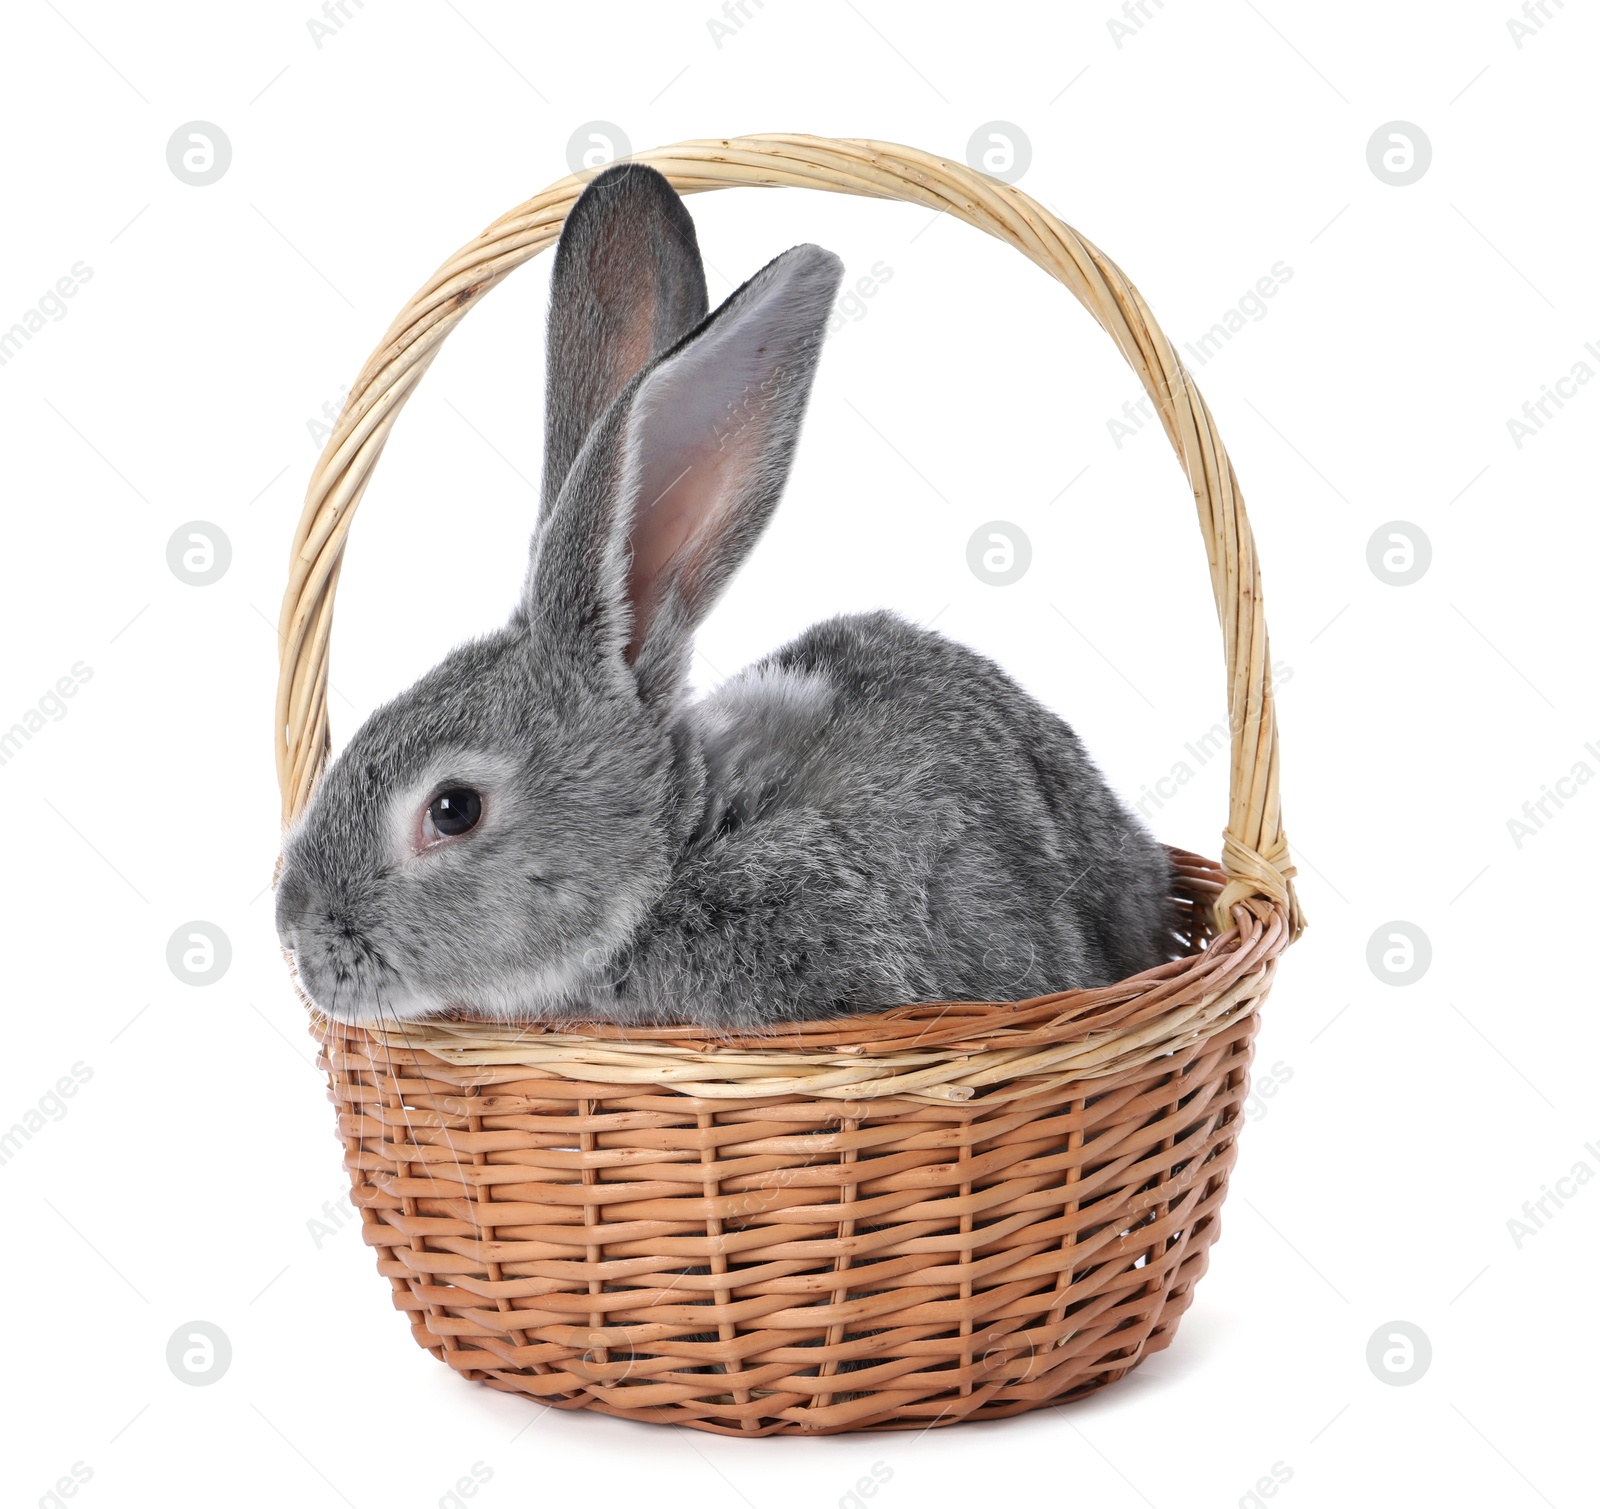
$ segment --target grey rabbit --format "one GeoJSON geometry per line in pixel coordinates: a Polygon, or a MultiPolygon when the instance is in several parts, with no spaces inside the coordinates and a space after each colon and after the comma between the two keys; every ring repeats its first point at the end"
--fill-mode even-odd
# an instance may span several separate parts
{"type": "Polygon", "coordinates": [[[1007,1000],[1118,981],[1176,954],[1169,856],[1107,785],[1072,731],[985,657],[886,611],[819,622],[695,703],[685,689],[692,634],[767,525],[786,480],[843,265],[830,251],[802,244],[775,258],[710,314],[693,220],[664,176],[630,163],[597,174],[568,215],[552,268],[543,491],[524,594],[505,627],[464,645],[365,722],[326,772],[286,840],[276,906],[277,929],[312,1000],[339,1020],[410,1019],[452,1010],[504,1020],[687,1022],[738,1031],[928,1000],[1007,1000]]]}

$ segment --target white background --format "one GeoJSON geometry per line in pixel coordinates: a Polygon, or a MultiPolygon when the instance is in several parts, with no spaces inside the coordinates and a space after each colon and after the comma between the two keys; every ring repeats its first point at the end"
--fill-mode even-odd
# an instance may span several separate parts
{"type": "MultiPolygon", "coordinates": [[[[1600,1174],[1589,897],[1598,790],[1586,784],[1518,845],[1507,822],[1579,762],[1600,771],[1593,654],[1595,384],[1582,387],[1519,447],[1506,424],[1597,344],[1592,11],[1557,4],[1516,44],[1509,3],[1170,2],[1114,40],[1104,3],[932,11],[892,0],[768,0],[717,45],[710,2],[534,9],[479,0],[370,1],[317,46],[309,1],[234,6],[21,0],[6,10],[0,330],[83,261],[93,274],[0,370],[7,542],[1,729],[47,703],[41,728],[2,766],[10,992],[0,1122],[35,1128],[0,1168],[6,1320],[4,1502],[31,1506],[80,1463],[75,1504],[446,1506],[475,1462],[491,1472],[472,1504],[834,1506],[877,1461],[886,1509],[1045,1497],[1108,1506],[1242,1505],[1278,1463],[1282,1506],[1591,1504],[1599,1182],[1555,1184],[1579,1163],[1600,1174]],[[268,885],[278,834],[270,735],[279,594],[319,420],[418,283],[483,224],[566,173],[569,138],[601,118],[642,146],[763,129],[900,140],[959,159],[985,122],[1013,122],[1032,145],[1022,184],[1127,268],[1181,350],[1281,261],[1293,276],[1197,376],[1235,456],[1263,557],[1281,696],[1284,805],[1312,930],[1284,962],[1256,1061],[1278,1090],[1253,1102],[1220,1244],[1174,1347],[1085,1404],[935,1433],[747,1443],[538,1408],[461,1381],[414,1346],[351,1222],[318,1231],[345,1188],[322,1082],[273,937],[268,885]],[[165,1364],[168,1337],[196,1319],[222,1328],[233,1363],[211,1387],[185,1387],[165,1364]],[[1434,152],[1425,176],[1398,187],[1368,168],[1368,139],[1395,119],[1421,127],[1434,152]],[[198,919],[232,940],[228,973],[196,988],[167,967],[168,937],[198,919]],[[228,135],[232,166],[203,188],[168,169],[168,138],[196,119],[228,135]],[[232,566],[205,588],[168,569],[167,540],[192,520],[227,534],[232,566]],[[1368,1338],[1400,1319],[1429,1337],[1432,1366],[1404,1387],[1368,1370],[1368,1338]],[[1368,567],[1368,539],[1397,519],[1432,542],[1430,570],[1402,588],[1368,567]],[[1427,974],[1399,988],[1368,967],[1368,940],[1398,920],[1431,940],[1427,974]],[[1571,1195],[1518,1240],[1508,1223],[1550,1185],[1571,1195]],[[47,694],[78,663],[92,674],[60,705],[47,694]]],[[[1190,498],[1156,424],[1116,446],[1106,424],[1140,389],[1086,314],[1015,253],[912,207],[754,189],[693,200],[715,299],[788,244],[811,239],[893,275],[828,344],[796,475],[773,530],[702,636],[704,685],[829,612],[890,604],[989,651],[1069,720],[1165,839],[1215,853],[1226,806],[1221,759],[1156,805],[1147,795],[1223,713],[1218,634],[1190,498]],[[985,586],[966,567],[968,537],[998,519],[1029,535],[1034,564],[1014,587],[985,586]]],[[[501,621],[520,579],[539,466],[544,258],[464,322],[403,417],[351,537],[334,646],[336,739],[458,638],[501,621]]]]}

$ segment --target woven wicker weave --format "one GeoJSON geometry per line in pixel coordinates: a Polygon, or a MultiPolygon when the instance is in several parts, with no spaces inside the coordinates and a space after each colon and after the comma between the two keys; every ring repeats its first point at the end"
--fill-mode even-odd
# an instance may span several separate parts
{"type": "MultiPolygon", "coordinates": [[[[1120,984],[1017,1003],[943,1003],[712,1041],[694,1027],[548,1029],[469,1021],[409,1023],[384,1030],[331,1023],[314,1013],[364,1231],[419,1342],[465,1375],[545,1402],[741,1435],[909,1428],[1006,1415],[1091,1392],[1167,1344],[1205,1266],[1235,1153],[1253,1035],[1278,956],[1303,926],[1279,816],[1277,744],[1259,574],[1243,499],[1207,408],[1134,288],[1107,257],[1017,189],[940,158],[880,142],[761,135],[639,153],[685,193],[742,185],[787,185],[898,199],[942,210],[1013,245],[1066,285],[1111,335],[1148,390],[1194,490],[1221,621],[1233,735],[1229,818],[1220,866],[1174,850],[1186,955],[1120,984]]],[[[346,531],[396,417],[446,335],[485,291],[554,241],[583,181],[569,177],[502,218],[445,264],[412,300],[359,375],[310,485],[285,592],[276,731],[285,820],[300,811],[328,755],[326,653],[346,531]]]]}

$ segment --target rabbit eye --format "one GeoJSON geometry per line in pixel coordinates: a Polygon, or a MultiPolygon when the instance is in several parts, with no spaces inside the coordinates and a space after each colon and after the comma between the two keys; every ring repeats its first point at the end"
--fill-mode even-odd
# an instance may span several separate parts
{"type": "Polygon", "coordinates": [[[458,787],[448,789],[438,794],[427,807],[423,825],[425,839],[432,841],[458,836],[467,832],[476,826],[481,817],[482,805],[480,794],[471,788],[458,787]]]}

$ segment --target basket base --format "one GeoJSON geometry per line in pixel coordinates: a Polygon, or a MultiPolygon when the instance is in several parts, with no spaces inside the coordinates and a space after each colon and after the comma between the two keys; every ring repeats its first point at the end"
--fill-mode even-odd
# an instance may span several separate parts
{"type": "MultiPolygon", "coordinates": [[[[907,1405],[891,1418],[829,1424],[807,1418],[803,1408],[794,1419],[775,1421],[748,1414],[736,1424],[721,1415],[700,1416],[680,1409],[642,1410],[625,1408],[588,1396],[548,1397],[529,1389],[527,1377],[519,1373],[486,1371],[464,1365],[461,1353],[448,1350],[422,1326],[413,1325],[413,1337],[436,1357],[456,1367],[464,1378],[563,1409],[592,1411],[646,1423],[674,1425],[726,1436],[808,1435],[815,1436],[872,1431],[919,1431],[972,1421],[1001,1419],[1086,1398],[1125,1376],[1152,1354],[1166,1349],[1175,1337],[1179,1319],[1192,1302],[1194,1284],[1206,1272],[1210,1239],[1192,1255],[1193,1264],[1163,1302],[1158,1320],[1136,1351],[1128,1354],[1125,1342],[1101,1368],[1086,1374],[1081,1365],[1064,1369],[1066,1377],[1057,1377],[1055,1368],[1036,1395],[1018,1398],[1019,1387],[996,1384],[978,1387],[957,1402],[948,1400],[936,1413],[930,1405],[907,1405]]],[[[705,1401],[731,1412],[735,1408],[731,1394],[721,1401],[705,1401]]]]}

